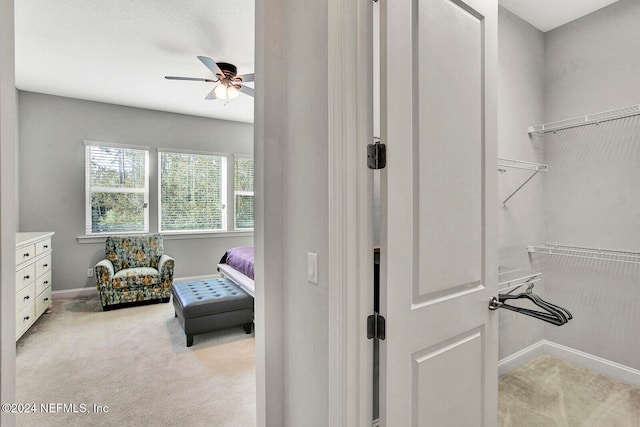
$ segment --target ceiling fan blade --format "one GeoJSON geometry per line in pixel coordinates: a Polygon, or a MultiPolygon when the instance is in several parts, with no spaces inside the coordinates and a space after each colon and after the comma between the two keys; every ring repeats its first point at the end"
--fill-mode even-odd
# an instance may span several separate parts
{"type": "Polygon", "coordinates": [[[241,78],[243,83],[249,82],[253,82],[254,80],[254,73],[249,73],[251,74],[247,74],[236,76],[236,78],[241,78]]]}
{"type": "Polygon", "coordinates": [[[217,64],[214,60],[208,57],[200,56],[196,57],[216,76],[220,75],[224,76],[224,74],[220,69],[217,64]]]}
{"type": "Polygon", "coordinates": [[[215,94],[215,86],[214,89],[213,89],[209,92],[205,98],[207,100],[212,100],[217,99],[216,95],[215,94]]]}
{"type": "Polygon", "coordinates": [[[201,78],[183,77],[175,76],[165,76],[165,79],[174,80],[178,80],[197,81],[212,82],[216,82],[216,80],[207,79],[201,78]]]}
{"type": "Polygon", "coordinates": [[[241,85],[240,84],[240,88],[238,90],[243,93],[252,97],[254,97],[254,89],[247,86],[241,85]]]}

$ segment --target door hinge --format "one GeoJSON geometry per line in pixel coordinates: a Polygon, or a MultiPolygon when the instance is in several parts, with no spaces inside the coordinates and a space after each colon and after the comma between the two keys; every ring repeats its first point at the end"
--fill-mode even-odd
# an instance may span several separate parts
{"type": "Polygon", "coordinates": [[[367,317],[367,338],[372,339],[385,340],[385,319],[383,316],[376,313],[367,317]]]}
{"type": "Polygon", "coordinates": [[[367,146],[367,154],[368,168],[371,169],[376,169],[376,170],[385,168],[386,164],[386,145],[382,143],[378,137],[374,137],[374,143],[367,146]]]}

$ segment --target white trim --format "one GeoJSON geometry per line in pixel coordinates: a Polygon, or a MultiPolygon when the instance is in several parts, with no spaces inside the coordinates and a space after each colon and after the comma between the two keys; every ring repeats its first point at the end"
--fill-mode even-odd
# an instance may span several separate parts
{"type": "Polygon", "coordinates": [[[157,147],[156,150],[157,153],[185,154],[190,155],[201,155],[221,157],[227,157],[231,155],[231,153],[227,153],[217,152],[202,150],[182,149],[176,148],[167,148],[157,147]]]}
{"type": "Polygon", "coordinates": [[[146,151],[150,151],[151,147],[149,146],[138,145],[130,144],[117,143],[88,140],[84,140],[83,143],[84,146],[97,146],[115,148],[122,148],[142,150],[146,151]]]}
{"type": "Polygon", "coordinates": [[[635,386],[640,388],[640,370],[635,369],[615,362],[558,344],[545,340],[545,347],[546,353],[586,368],[635,386]]]}
{"type": "MultiPolygon", "coordinates": [[[[253,229],[250,231],[230,231],[208,232],[160,232],[164,240],[182,240],[197,239],[220,238],[253,237],[254,233],[253,229]]],[[[144,235],[150,233],[128,233],[115,233],[86,236],[77,236],[76,239],[79,244],[88,244],[105,243],[107,237],[121,235],[144,235]]]]}
{"type": "Polygon", "coordinates": [[[372,189],[373,175],[365,166],[366,145],[372,138],[373,124],[372,26],[372,3],[352,0],[328,0],[328,95],[329,259],[328,301],[329,315],[329,389],[328,426],[350,426],[372,424],[372,375],[373,345],[366,338],[366,316],[373,305],[373,227],[372,223],[373,195],[372,189]],[[349,83],[353,75],[360,76],[356,84],[349,83]]]}
{"type": "Polygon", "coordinates": [[[640,370],[636,369],[602,358],[559,344],[546,340],[542,340],[518,352],[499,361],[499,374],[502,375],[533,359],[541,354],[549,354],[564,360],[632,385],[640,388],[640,370]]]}
{"type": "Polygon", "coordinates": [[[498,363],[498,374],[501,376],[510,372],[522,365],[526,364],[535,358],[545,353],[544,344],[544,340],[541,340],[513,354],[502,359],[498,363]]]}
{"type": "Polygon", "coordinates": [[[342,94],[348,87],[342,77],[343,70],[344,28],[344,0],[329,0],[328,5],[328,86],[328,128],[329,140],[328,144],[329,190],[329,253],[328,268],[329,272],[328,291],[329,362],[328,367],[328,416],[329,426],[335,427],[348,425],[346,412],[348,407],[346,392],[348,387],[346,374],[349,370],[346,366],[346,336],[348,332],[346,322],[346,264],[344,258],[349,237],[346,231],[347,220],[346,197],[347,192],[344,187],[347,171],[344,155],[346,148],[344,143],[346,122],[342,119],[346,106],[342,94]]]}

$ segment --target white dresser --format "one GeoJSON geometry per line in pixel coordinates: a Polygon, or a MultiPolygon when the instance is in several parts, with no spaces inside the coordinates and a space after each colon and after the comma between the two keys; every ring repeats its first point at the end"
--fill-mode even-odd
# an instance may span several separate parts
{"type": "Polygon", "coordinates": [[[36,320],[40,316],[51,306],[52,298],[51,289],[52,279],[51,273],[52,257],[52,237],[55,232],[18,232],[16,236],[16,341],[23,335],[36,320]]]}

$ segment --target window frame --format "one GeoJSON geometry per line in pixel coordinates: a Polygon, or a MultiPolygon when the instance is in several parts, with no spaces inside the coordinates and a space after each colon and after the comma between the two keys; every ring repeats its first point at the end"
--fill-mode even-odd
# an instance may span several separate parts
{"type": "Polygon", "coordinates": [[[255,163],[253,155],[245,154],[233,154],[233,208],[234,206],[233,214],[233,229],[239,231],[253,231],[255,227],[255,186],[253,191],[240,191],[236,190],[235,174],[236,172],[236,160],[240,158],[246,158],[251,159],[253,163],[254,179],[255,184],[255,163]],[[253,218],[253,227],[245,227],[239,228],[237,225],[237,221],[238,217],[236,208],[237,204],[236,201],[238,195],[248,195],[252,196],[254,201],[253,218]]]}
{"type": "Polygon", "coordinates": [[[227,192],[228,180],[228,154],[224,153],[196,150],[157,147],[157,193],[158,198],[157,205],[157,226],[158,232],[164,235],[179,234],[201,234],[224,233],[229,231],[228,222],[228,196],[227,192]],[[221,211],[221,229],[209,229],[195,230],[191,229],[171,230],[162,230],[162,153],[211,156],[221,158],[222,162],[221,180],[220,197],[222,202],[221,211]]]}
{"type": "Polygon", "coordinates": [[[143,234],[149,232],[149,165],[150,161],[149,157],[150,147],[146,146],[96,141],[88,140],[84,140],[83,144],[85,147],[85,235],[90,236],[122,235],[131,234],[143,234]],[[144,188],[120,188],[114,187],[92,186],[91,161],[91,147],[100,147],[116,149],[134,150],[143,151],[145,156],[144,163],[144,188]],[[93,226],[92,203],[92,194],[96,192],[119,193],[139,193],[143,194],[143,230],[93,232],[93,226]]]}

